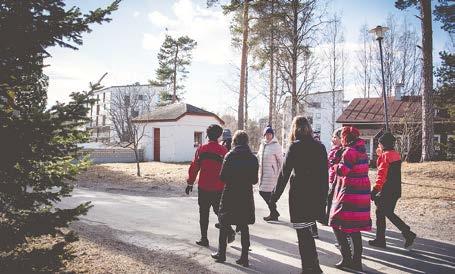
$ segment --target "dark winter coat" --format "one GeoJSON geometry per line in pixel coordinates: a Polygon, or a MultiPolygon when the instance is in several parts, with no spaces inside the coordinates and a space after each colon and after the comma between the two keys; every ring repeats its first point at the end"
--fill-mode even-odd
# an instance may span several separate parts
{"type": "Polygon", "coordinates": [[[225,157],[221,171],[220,178],[225,184],[221,199],[219,212],[218,216],[219,220],[222,224],[233,224],[237,225],[244,224],[253,224],[255,221],[255,210],[252,186],[258,182],[258,160],[252,153],[248,146],[235,146],[225,157]]]}
{"type": "Polygon", "coordinates": [[[287,151],[286,156],[278,181],[277,185],[272,195],[272,201],[277,201],[282,194],[286,186],[290,178],[289,201],[289,206],[291,222],[296,223],[307,222],[324,219],[325,213],[325,208],[328,192],[328,162],[326,150],[324,146],[312,138],[299,140],[292,143],[287,151]]]}

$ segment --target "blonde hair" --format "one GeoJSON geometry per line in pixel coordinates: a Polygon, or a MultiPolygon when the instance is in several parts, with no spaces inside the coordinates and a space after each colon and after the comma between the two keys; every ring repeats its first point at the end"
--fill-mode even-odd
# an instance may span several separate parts
{"type": "Polygon", "coordinates": [[[290,141],[293,142],[297,140],[302,140],[306,138],[313,138],[313,131],[309,122],[308,119],[303,116],[296,116],[293,120],[291,127],[290,134],[290,141]]]}

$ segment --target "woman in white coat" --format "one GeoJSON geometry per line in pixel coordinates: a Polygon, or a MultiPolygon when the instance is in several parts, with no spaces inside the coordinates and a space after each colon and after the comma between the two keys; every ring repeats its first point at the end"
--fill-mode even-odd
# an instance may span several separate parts
{"type": "Polygon", "coordinates": [[[271,126],[267,126],[263,132],[263,138],[258,152],[259,170],[259,193],[267,204],[269,208],[270,212],[269,216],[262,218],[266,221],[277,221],[280,215],[276,208],[276,203],[270,201],[271,195],[277,183],[278,176],[282,166],[283,158],[282,148],[275,137],[274,132],[271,126]]]}

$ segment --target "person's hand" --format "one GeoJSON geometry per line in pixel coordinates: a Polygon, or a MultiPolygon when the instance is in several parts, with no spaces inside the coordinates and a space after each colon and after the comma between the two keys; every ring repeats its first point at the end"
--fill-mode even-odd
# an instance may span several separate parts
{"type": "Polygon", "coordinates": [[[336,158],[341,158],[344,151],[345,150],[341,148],[337,150],[335,154],[336,158]]]}
{"type": "Polygon", "coordinates": [[[192,185],[191,185],[187,185],[186,190],[185,188],[185,192],[188,196],[191,191],[192,193],[193,187],[192,185]]]}
{"type": "Polygon", "coordinates": [[[380,196],[381,198],[381,192],[374,188],[373,189],[371,193],[371,199],[372,201],[376,201],[379,200],[380,196]]]}

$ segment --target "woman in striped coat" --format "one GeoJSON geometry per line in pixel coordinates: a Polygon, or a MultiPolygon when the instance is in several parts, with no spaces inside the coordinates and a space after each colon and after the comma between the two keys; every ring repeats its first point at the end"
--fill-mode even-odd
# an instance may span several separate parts
{"type": "Polygon", "coordinates": [[[330,216],[329,224],[333,229],[336,237],[340,246],[341,252],[343,259],[335,266],[338,268],[349,268],[361,271],[362,267],[361,259],[362,253],[362,249],[361,231],[370,231],[372,224],[370,213],[370,182],[368,176],[368,158],[365,147],[365,141],[359,138],[360,133],[355,127],[343,127],[341,135],[341,139],[344,150],[339,164],[335,165],[335,169],[337,172],[337,181],[335,187],[330,216]],[[352,255],[347,236],[350,236],[354,246],[352,255]]]}
{"type": "Polygon", "coordinates": [[[267,126],[264,130],[263,135],[264,137],[257,154],[259,162],[259,192],[261,196],[268,205],[270,212],[269,216],[262,218],[266,221],[277,221],[280,215],[276,208],[276,204],[271,202],[270,201],[271,194],[276,185],[280,170],[282,166],[283,158],[282,147],[274,136],[274,132],[271,126],[267,126]]]}

